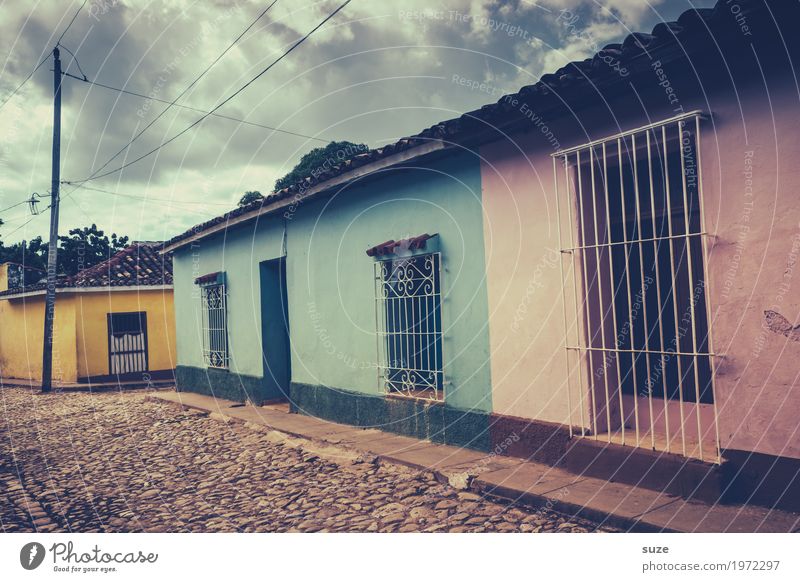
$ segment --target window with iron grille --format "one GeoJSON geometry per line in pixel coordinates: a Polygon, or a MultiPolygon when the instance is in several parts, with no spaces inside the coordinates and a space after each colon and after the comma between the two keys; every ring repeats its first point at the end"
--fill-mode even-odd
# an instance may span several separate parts
{"type": "Polygon", "coordinates": [[[564,292],[568,377],[576,376],[580,385],[578,410],[582,435],[585,428],[596,437],[698,457],[719,456],[717,423],[713,389],[714,354],[710,343],[706,264],[706,234],[703,229],[699,111],[683,115],[553,154],[556,191],[566,192],[564,208],[570,228],[561,241],[563,256],[570,259],[564,272],[564,292]],[[570,372],[570,360],[577,363],[577,373],[570,372]]]}
{"type": "Polygon", "coordinates": [[[442,346],[441,289],[441,258],[439,252],[419,255],[385,260],[375,262],[376,304],[380,380],[384,390],[388,393],[430,400],[444,400],[444,376],[442,346]]]}
{"type": "Polygon", "coordinates": [[[211,284],[201,285],[203,336],[204,343],[203,350],[205,364],[209,367],[226,369],[229,365],[229,360],[227,326],[226,287],[224,283],[219,282],[211,284]]]}
{"type": "Polygon", "coordinates": [[[107,313],[108,342],[109,354],[109,373],[115,375],[127,374],[148,371],[147,330],[147,312],[126,312],[124,313],[107,313]]]}

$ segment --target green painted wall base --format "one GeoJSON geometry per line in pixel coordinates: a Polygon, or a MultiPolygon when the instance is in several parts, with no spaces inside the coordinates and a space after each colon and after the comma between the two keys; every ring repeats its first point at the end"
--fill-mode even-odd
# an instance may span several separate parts
{"type": "Polygon", "coordinates": [[[262,378],[234,373],[229,371],[212,368],[199,368],[187,366],[178,366],[175,371],[177,391],[192,392],[240,402],[250,401],[255,404],[263,404],[269,398],[262,378]]]}
{"type": "Polygon", "coordinates": [[[324,419],[365,428],[374,428],[407,436],[460,447],[466,447],[488,452],[491,448],[490,427],[490,415],[484,412],[460,410],[440,403],[433,403],[403,398],[368,395],[321,386],[292,383],[290,393],[291,411],[324,419]]]}

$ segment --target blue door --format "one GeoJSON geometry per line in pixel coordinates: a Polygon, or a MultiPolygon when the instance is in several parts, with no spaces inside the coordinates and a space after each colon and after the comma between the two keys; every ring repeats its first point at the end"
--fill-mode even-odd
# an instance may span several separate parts
{"type": "Polygon", "coordinates": [[[264,262],[260,264],[262,347],[264,399],[268,401],[287,400],[289,395],[289,386],[291,379],[290,359],[291,355],[287,301],[286,267],[284,258],[264,262]]]}

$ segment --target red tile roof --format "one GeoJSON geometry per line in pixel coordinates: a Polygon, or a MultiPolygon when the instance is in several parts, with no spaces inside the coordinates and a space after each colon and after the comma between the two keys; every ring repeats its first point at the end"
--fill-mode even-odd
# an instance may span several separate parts
{"type": "Polygon", "coordinates": [[[117,253],[108,260],[80,272],[69,279],[71,286],[78,287],[130,286],[170,285],[173,283],[171,255],[163,256],[158,253],[160,245],[135,243],[117,253]]]}
{"type": "MultiPolygon", "coordinates": [[[[81,271],[70,277],[63,276],[59,278],[56,285],[58,289],[71,288],[126,287],[173,285],[172,258],[170,253],[160,254],[159,250],[163,247],[163,243],[135,243],[117,252],[107,260],[81,271]]],[[[0,297],[17,295],[46,289],[46,283],[41,282],[24,288],[13,289],[0,292],[0,297]]]]}

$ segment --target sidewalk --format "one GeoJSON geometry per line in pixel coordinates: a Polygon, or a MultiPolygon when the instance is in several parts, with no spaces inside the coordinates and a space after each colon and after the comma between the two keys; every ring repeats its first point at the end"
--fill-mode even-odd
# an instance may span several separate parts
{"type": "Polygon", "coordinates": [[[645,489],[574,474],[547,465],[466,449],[431,443],[372,429],[362,429],[289,413],[288,404],[253,407],[194,393],[164,391],[152,393],[147,397],[206,412],[218,420],[244,422],[259,430],[276,431],[276,438],[290,437],[306,439],[330,454],[353,458],[373,454],[379,461],[431,472],[440,480],[454,486],[528,505],[544,506],[568,515],[585,518],[625,530],[647,532],[790,532],[800,529],[800,515],[753,506],[708,505],[645,489]]]}

